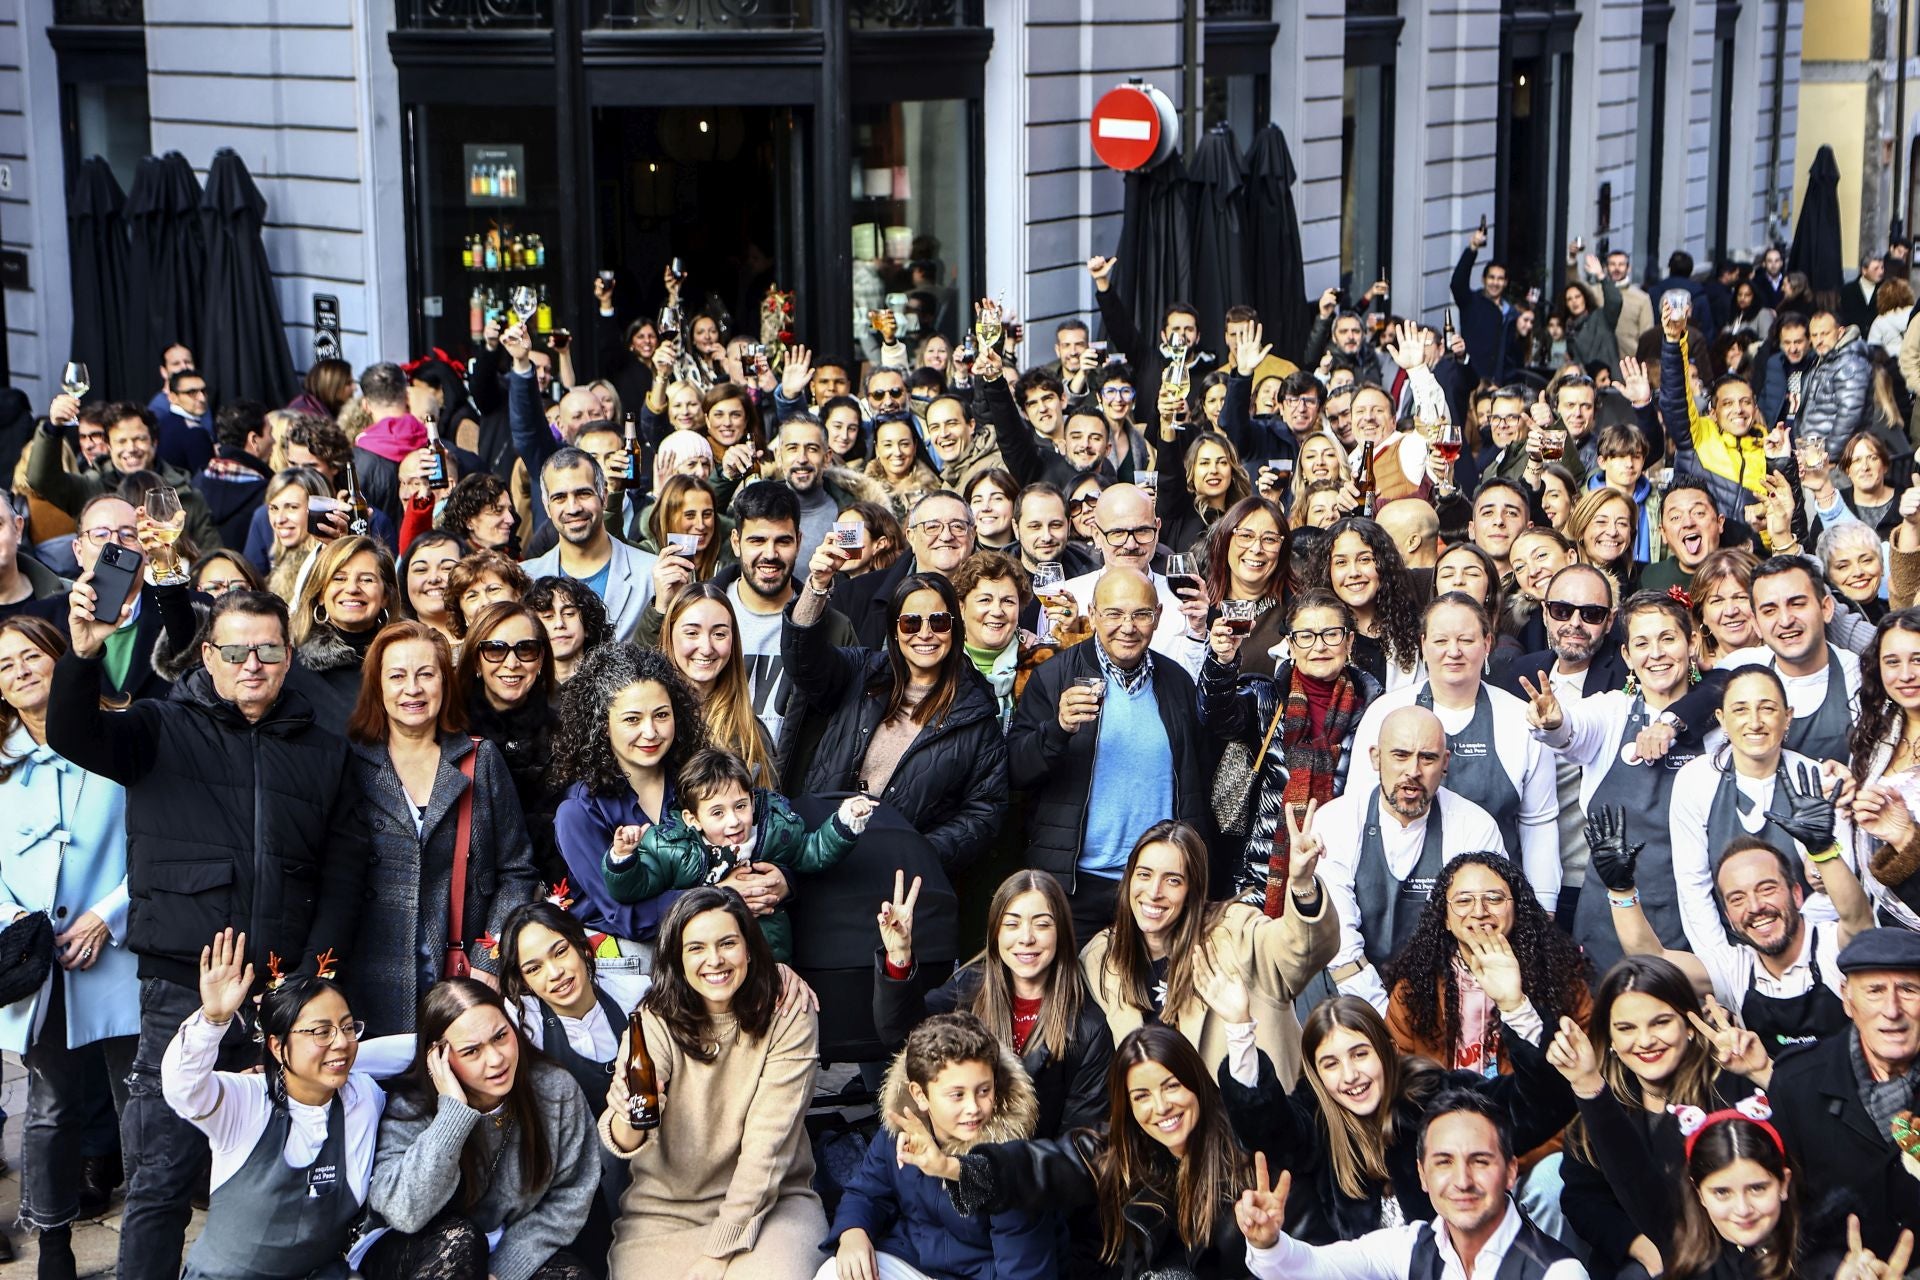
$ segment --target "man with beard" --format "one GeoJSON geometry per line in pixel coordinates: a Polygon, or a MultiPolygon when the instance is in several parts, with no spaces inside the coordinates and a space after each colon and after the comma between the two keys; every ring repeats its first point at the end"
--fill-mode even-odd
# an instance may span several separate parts
{"type": "Polygon", "coordinates": [[[1084,472],[1096,469],[1109,484],[1115,471],[1108,454],[1112,436],[1108,422],[1095,403],[1085,403],[1063,410],[1058,384],[1040,374],[1028,374],[1011,391],[1004,375],[1004,364],[988,351],[975,363],[973,414],[978,421],[989,425],[1005,468],[1022,486],[1043,481],[1065,490],[1084,472]],[[1015,402],[1026,407],[1032,426],[1022,422],[1015,402]]]}
{"type": "MultiPolygon", "coordinates": [[[[800,518],[799,560],[807,560],[827,536],[842,510],[871,494],[853,487],[857,477],[851,471],[830,471],[826,428],[810,416],[787,417],[780,425],[774,453],[780,476],[797,500],[800,518]]],[[[721,478],[714,483],[718,502],[727,503],[732,482],[721,478]]],[[[738,502],[745,488],[731,494],[732,513],[738,520],[738,502]]]]}
{"type": "Polygon", "coordinates": [[[532,580],[554,575],[574,578],[589,587],[606,605],[608,620],[616,637],[623,641],[632,639],[653,597],[655,556],[612,537],[605,523],[606,481],[598,461],[577,446],[566,445],[550,456],[541,471],[541,500],[559,539],[551,551],[521,565],[532,580]]]}
{"type": "MultiPolygon", "coordinates": [[[[1329,969],[1342,994],[1365,998],[1384,1014],[1389,1000],[1379,970],[1411,935],[1444,863],[1464,852],[1503,848],[1504,837],[1485,809],[1441,786],[1450,759],[1441,719],[1430,709],[1408,705],[1388,715],[1368,756],[1380,778],[1377,786],[1352,786],[1321,809],[1301,843],[1322,846],[1321,876],[1341,921],[1340,946],[1329,969]]],[[[1293,856],[1305,856],[1306,850],[1296,845],[1293,856]]]]}
{"type": "Polygon", "coordinates": [[[1757,661],[1774,667],[1784,683],[1793,718],[1786,737],[1786,748],[1816,760],[1849,761],[1848,735],[1859,708],[1860,662],[1858,656],[1828,642],[1826,624],[1832,620],[1836,606],[1828,585],[1808,560],[1788,555],[1766,559],[1754,571],[1751,590],[1756,626],[1767,649],[1764,655],[1750,650],[1721,664],[1730,669],[1757,661]]]}
{"type": "Polygon", "coordinates": [[[1872,906],[1859,880],[1843,858],[1820,863],[1821,879],[1840,917],[1837,922],[1810,924],[1801,913],[1804,892],[1786,856],[1764,840],[1744,835],[1733,840],[1715,873],[1715,892],[1732,937],[1709,937],[1698,951],[1665,949],[1639,904],[1633,881],[1640,844],[1626,845],[1623,825],[1616,812],[1597,816],[1588,831],[1595,875],[1607,882],[1612,919],[1625,955],[1660,955],[1684,971],[1698,988],[1706,985],[1724,1008],[1739,1013],[1741,1024],[1758,1035],[1771,1056],[1846,1028],[1838,954],[1852,937],[1873,927],[1872,906]]]}
{"type": "MultiPolygon", "coordinates": [[[[1015,499],[1013,521],[1021,566],[1031,575],[1043,564],[1058,563],[1065,578],[1073,578],[1092,570],[1096,564],[1085,550],[1071,542],[1072,529],[1066,512],[1065,497],[1058,487],[1045,482],[1037,482],[1022,489],[1015,499]]],[[[1021,612],[1020,625],[1037,634],[1041,625],[1039,596],[1032,594],[1021,612]]]]}

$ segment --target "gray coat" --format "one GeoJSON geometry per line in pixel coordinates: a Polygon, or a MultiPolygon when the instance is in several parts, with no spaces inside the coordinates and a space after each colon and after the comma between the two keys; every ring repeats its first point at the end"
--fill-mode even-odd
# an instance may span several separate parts
{"type": "Polygon", "coordinates": [[[354,951],[341,971],[354,1016],[367,1022],[370,1036],[411,1033],[429,974],[436,980],[443,970],[459,798],[469,786],[459,767],[466,754],[477,749],[463,939],[471,965],[492,972],[496,963],[478,943],[484,933],[497,938],[506,915],[516,906],[535,899],[540,890],[525,821],[510,772],[494,744],[459,734],[442,739],[439,772],[417,837],[412,806],[384,744],[353,744],[352,765],[363,794],[362,809],[373,843],[366,876],[366,903],[354,951]]]}
{"type": "Polygon", "coordinates": [[[1824,435],[1831,459],[1837,462],[1847,439],[1854,431],[1867,424],[1873,369],[1867,346],[1856,328],[1846,327],[1826,355],[1819,357],[1803,380],[1799,430],[1806,435],[1824,435]]]}

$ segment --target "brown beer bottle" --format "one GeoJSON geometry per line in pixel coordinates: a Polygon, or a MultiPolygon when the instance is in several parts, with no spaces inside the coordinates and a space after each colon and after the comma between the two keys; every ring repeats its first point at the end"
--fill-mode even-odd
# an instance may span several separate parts
{"type": "Polygon", "coordinates": [[[1375,445],[1371,442],[1361,441],[1364,458],[1361,470],[1355,481],[1359,502],[1358,507],[1353,514],[1372,518],[1377,501],[1377,484],[1375,476],[1375,445]]]}
{"type": "Polygon", "coordinates": [[[645,1132],[657,1129],[660,1122],[659,1097],[655,1068],[646,1044],[641,1012],[636,1008],[629,1016],[629,1051],[626,1067],[626,1082],[630,1093],[627,1120],[632,1129],[645,1132]]]}

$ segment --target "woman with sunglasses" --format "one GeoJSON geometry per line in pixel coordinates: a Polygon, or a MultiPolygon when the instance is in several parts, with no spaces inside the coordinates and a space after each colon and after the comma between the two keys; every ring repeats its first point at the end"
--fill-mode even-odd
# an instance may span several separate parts
{"type": "Polygon", "coordinates": [[[845,554],[823,543],[810,560],[805,587],[787,613],[782,632],[782,656],[787,673],[810,706],[826,717],[826,727],[812,758],[795,779],[804,791],[826,794],[859,790],[891,806],[932,844],[950,875],[983,855],[998,827],[1008,791],[1007,756],[996,696],[968,659],[960,603],[946,576],[912,573],[901,580],[888,600],[886,649],[832,648],[822,624],[845,554]]]}
{"type": "Polygon", "coordinates": [[[1201,724],[1237,752],[1253,775],[1237,812],[1215,814],[1223,823],[1223,836],[1239,845],[1232,892],[1235,898],[1279,915],[1291,828],[1281,814],[1328,802],[1345,788],[1354,733],[1368,706],[1381,692],[1378,682],[1351,662],[1352,613],[1331,591],[1311,590],[1297,594],[1286,608],[1269,611],[1285,620],[1275,635],[1289,654],[1270,675],[1241,669],[1249,638],[1235,633],[1225,618],[1215,620],[1197,686],[1201,724]]]}
{"type": "Polygon", "coordinates": [[[301,974],[277,981],[252,1005],[256,973],[246,958],[246,935],[225,929],[203,948],[198,971],[201,1007],[183,1023],[161,1060],[161,1092],[174,1112],[204,1133],[212,1151],[211,1192],[205,1225],[187,1257],[183,1276],[198,1280],[300,1280],[349,1274],[349,1244],[368,1198],[377,1136],[387,1097],[373,1076],[354,1070],[365,1031],[340,987],[328,977],[301,974]],[[214,1070],[234,1019],[244,1008],[252,1011],[260,1043],[258,1068],[246,1073],[214,1070]]]}
{"type": "Polygon", "coordinates": [[[1098,501],[1108,481],[1096,472],[1086,472],[1073,479],[1067,490],[1066,511],[1075,541],[1090,547],[1095,545],[1098,537],[1097,516],[1098,501]]]}
{"type": "Polygon", "coordinates": [[[292,677],[313,704],[317,722],[337,732],[342,731],[358,697],[365,654],[379,630],[398,609],[398,585],[393,562],[379,542],[365,536],[349,536],[326,544],[316,555],[313,566],[290,609],[293,642],[298,662],[292,677]]]}
{"type": "Polygon", "coordinates": [[[552,704],[555,688],[552,648],[538,613],[521,603],[503,602],[484,606],[467,631],[455,677],[455,699],[465,708],[467,732],[492,743],[501,753],[514,784],[533,844],[534,865],[542,880],[552,883],[566,874],[554,844],[553,821],[562,794],[554,779],[554,738],[559,720],[552,704]]]}
{"type": "Polygon", "coordinates": [[[401,621],[384,627],[369,648],[360,698],[345,730],[375,853],[367,870],[367,901],[345,982],[357,1011],[378,1035],[411,1033],[420,998],[435,981],[475,969],[483,981],[498,982],[495,957],[482,939],[496,937],[509,910],[537,896],[540,881],[514,781],[495,743],[466,734],[466,708],[454,695],[454,663],[446,640],[419,622],[401,621]]]}

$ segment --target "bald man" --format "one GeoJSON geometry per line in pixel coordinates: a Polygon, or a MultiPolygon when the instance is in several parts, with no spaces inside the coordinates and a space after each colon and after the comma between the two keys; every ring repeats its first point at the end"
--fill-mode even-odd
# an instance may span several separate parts
{"type": "Polygon", "coordinates": [[[1161,609],[1150,647],[1195,678],[1206,651],[1207,605],[1203,592],[1184,600],[1173,592],[1163,573],[1153,571],[1158,558],[1161,523],[1146,492],[1132,484],[1115,484],[1103,490],[1097,504],[1095,546],[1102,559],[1102,568],[1065,581],[1062,588],[1084,613],[1090,606],[1097,583],[1107,568],[1128,568],[1149,578],[1161,609]]]}
{"type": "Polygon", "coordinates": [[[1058,653],[1035,670],[1018,702],[1007,735],[1012,783],[1033,794],[1027,866],[1052,873],[1067,888],[1076,935],[1085,939],[1112,922],[1122,869],[1137,837],[1155,822],[1176,817],[1211,832],[1211,775],[1192,677],[1150,647],[1164,609],[1153,582],[1137,569],[1119,565],[1101,572],[1088,597],[1094,636],[1058,653]]]}
{"type": "Polygon", "coordinates": [[[1341,941],[1330,971],[1342,994],[1362,996],[1385,1013],[1388,995],[1378,972],[1411,936],[1444,863],[1464,852],[1504,849],[1504,838],[1492,817],[1481,807],[1442,786],[1449,758],[1444,727],[1433,710],[1409,705],[1387,715],[1369,757],[1380,781],[1367,785],[1365,769],[1351,772],[1348,791],[1321,807],[1308,838],[1323,845],[1322,875],[1341,922],[1341,941]]]}
{"type": "Polygon", "coordinates": [[[1407,498],[1391,502],[1378,509],[1375,520],[1388,532],[1408,569],[1432,569],[1437,562],[1438,518],[1433,506],[1422,498],[1407,498]]]}

